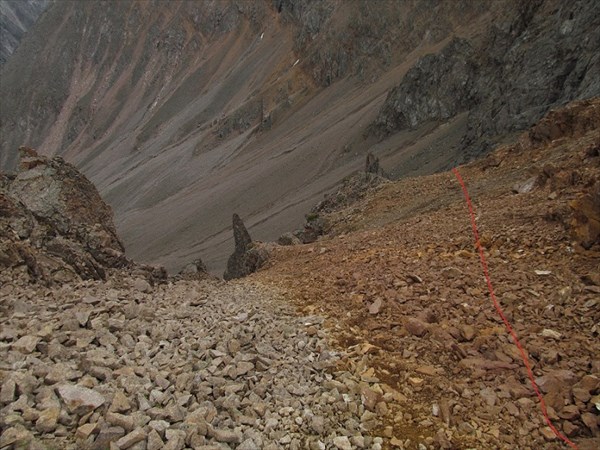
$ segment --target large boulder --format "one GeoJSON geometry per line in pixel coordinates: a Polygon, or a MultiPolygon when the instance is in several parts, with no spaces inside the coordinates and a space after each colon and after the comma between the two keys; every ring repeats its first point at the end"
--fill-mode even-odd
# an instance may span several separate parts
{"type": "Polygon", "coordinates": [[[111,208],[103,201],[93,184],[73,166],[59,157],[50,159],[39,155],[32,149],[21,146],[19,171],[16,175],[0,174],[0,266],[13,268],[26,267],[31,278],[60,281],[71,278],[102,279],[106,277],[106,268],[125,267],[132,265],[124,255],[124,247],[117,235],[111,208]]]}

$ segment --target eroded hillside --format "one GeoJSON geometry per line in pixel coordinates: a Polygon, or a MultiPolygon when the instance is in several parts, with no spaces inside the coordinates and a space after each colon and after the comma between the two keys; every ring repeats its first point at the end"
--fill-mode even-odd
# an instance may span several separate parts
{"type": "Polygon", "coordinates": [[[557,0],[481,2],[463,1],[233,1],[223,2],[141,2],[56,2],[26,39],[20,52],[1,71],[0,165],[14,168],[17,148],[23,144],[37,148],[45,155],[61,155],[86,173],[115,211],[116,224],[130,257],[167,266],[171,271],[200,256],[212,271],[221,273],[232,245],[228,230],[231,214],[237,211],[258,239],[273,240],[283,232],[298,227],[305,212],[344,177],[361,166],[368,149],[376,153],[394,177],[409,174],[430,173],[476,155],[540,118],[552,105],[599,94],[597,78],[600,8],[595,1],[562,2],[557,0]]]}
{"type": "MultiPolygon", "coordinates": [[[[227,283],[198,272],[167,279],[161,269],[139,265],[123,257],[110,210],[87,179],[61,158],[46,159],[23,147],[19,174],[0,179],[0,448],[129,449],[371,449],[567,449],[544,421],[520,356],[488,298],[460,185],[451,172],[390,182],[367,176],[368,184],[348,182],[312,211],[330,232],[309,245],[271,246],[268,265],[249,277],[227,283]]],[[[473,199],[481,241],[498,299],[525,349],[551,421],[578,450],[594,450],[600,444],[600,369],[598,336],[600,324],[600,100],[594,98],[553,111],[514,142],[501,147],[482,160],[459,168],[473,199]]],[[[237,218],[236,240],[248,243],[237,218]]]]}
{"type": "MultiPolygon", "coordinates": [[[[283,287],[302,313],[328,316],[326,326],[333,333],[335,345],[349,356],[340,366],[357,374],[369,387],[365,397],[384,421],[381,429],[394,448],[416,448],[416,442],[429,442],[436,448],[567,448],[546,425],[519,353],[490,300],[461,187],[452,171],[431,176],[412,178],[375,187],[364,199],[324,216],[331,226],[331,235],[313,244],[274,248],[269,268],[252,275],[251,279],[283,287]],[[402,395],[382,413],[377,403],[382,400],[381,384],[397,389],[402,395]]],[[[475,214],[496,297],[524,346],[553,424],[581,448],[597,448],[600,442],[598,399],[600,376],[600,307],[600,101],[596,99],[553,111],[514,143],[501,147],[479,162],[459,167],[474,203],[475,214]]]]}

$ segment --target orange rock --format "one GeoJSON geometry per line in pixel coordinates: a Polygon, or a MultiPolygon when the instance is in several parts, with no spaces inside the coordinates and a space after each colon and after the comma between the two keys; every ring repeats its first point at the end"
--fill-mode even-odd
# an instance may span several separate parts
{"type": "Polygon", "coordinates": [[[570,202],[569,205],[573,214],[570,224],[572,234],[574,239],[588,251],[594,244],[600,244],[600,183],[596,183],[590,192],[581,197],[570,202]]]}

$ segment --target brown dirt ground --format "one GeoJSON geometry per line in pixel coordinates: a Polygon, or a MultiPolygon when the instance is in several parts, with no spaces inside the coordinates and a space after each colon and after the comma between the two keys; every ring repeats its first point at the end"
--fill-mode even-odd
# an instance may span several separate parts
{"type": "MultiPolygon", "coordinates": [[[[557,440],[543,437],[543,418],[521,360],[489,298],[460,185],[451,172],[385,184],[366,199],[334,215],[334,234],[313,244],[275,248],[269,266],[252,277],[285,288],[295,298],[300,312],[325,314],[336,345],[350,354],[346,364],[353,367],[357,356],[362,358],[357,370],[375,369],[376,377],[404,395],[386,417],[385,426],[393,426],[393,436],[413,441],[407,448],[416,448],[416,441],[449,429],[451,448],[567,448],[557,440]],[[425,323],[426,333],[422,338],[411,334],[404,325],[414,317],[425,323]],[[432,417],[433,403],[450,412],[432,417]],[[380,312],[371,315],[369,306],[381,300],[380,312]],[[494,401],[484,398],[491,389],[494,401]]],[[[518,143],[501,148],[480,162],[459,168],[473,200],[482,241],[497,297],[527,352],[536,378],[560,369],[574,372],[576,380],[600,370],[600,276],[600,253],[597,246],[587,251],[574,242],[567,225],[571,214],[568,203],[582,196],[600,177],[600,158],[595,155],[600,142],[598,123],[589,130],[563,130],[561,138],[535,143],[526,132],[518,143]],[[513,186],[534,177],[545,182],[528,193],[513,193],[513,186]],[[561,333],[557,339],[541,336],[546,328],[561,333]]],[[[579,419],[565,420],[560,408],[574,402],[565,385],[545,396],[553,422],[583,448],[599,448],[600,440],[579,419]]],[[[588,112],[597,122],[599,101],[595,101],[588,112]]],[[[591,407],[578,404],[581,413],[591,407]]]]}

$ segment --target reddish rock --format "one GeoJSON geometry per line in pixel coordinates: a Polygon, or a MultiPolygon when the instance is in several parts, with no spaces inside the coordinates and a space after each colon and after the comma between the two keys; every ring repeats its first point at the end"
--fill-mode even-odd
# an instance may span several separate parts
{"type": "Polygon", "coordinates": [[[409,318],[405,324],[406,330],[411,334],[415,336],[421,337],[425,335],[428,330],[428,325],[425,323],[415,318],[409,318]]]}
{"type": "Polygon", "coordinates": [[[572,420],[577,419],[580,415],[579,408],[575,405],[567,405],[558,412],[558,416],[563,419],[568,420],[572,420]]]}

